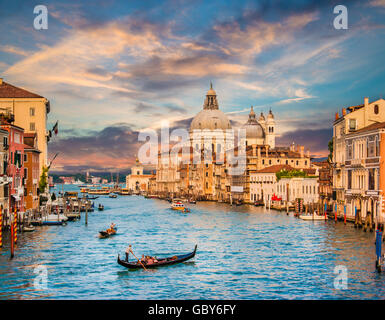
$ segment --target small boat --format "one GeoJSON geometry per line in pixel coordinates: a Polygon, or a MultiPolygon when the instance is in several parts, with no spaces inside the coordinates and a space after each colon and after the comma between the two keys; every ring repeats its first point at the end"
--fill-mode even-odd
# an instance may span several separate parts
{"type": "Polygon", "coordinates": [[[43,217],[42,224],[43,225],[60,225],[65,224],[65,223],[68,219],[65,215],[61,214],[57,215],[58,214],[50,214],[46,217],[43,217]]]}
{"type": "Polygon", "coordinates": [[[319,221],[317,220],[326,220],[328,219],[327,216],[323,215],[311,214],[309,215],[299,215],[299,218],[303,220],[311,220],[315,221],[315,220],[319,221]]]}
{"type": "MultiPolygon", "coordinates": [[[[197,247],[197,245],[195,245],[194,251],[190,253],[182,255],[165,258],[157,259],[157,262],[155,262],[151,264],[143,263],[146,269],[147,268],[153,268],[170,265],[180,263],[188,260],[194,257],[196,253],[197,247]]],[[[119,254],[118,256],[117,263],[129,269],[139,269],[143,268],[142,263],[141,265],[138,261],[134,262],[128,262],[124,260],[121,260],[119,254]]]]}
{"type": "Polygon", "coordinates": [[[91,197],[88,195],[87,194],[85,198],[88,200],[95,200],[99,198],[99,196],[93,196],[91,197]]]}
{"type": "Polygon", "coordinates": [[[189,202],[191,204],[196,204],[196,201],[192,199],[190,199],[189,202]]]}
{"type": "Polygon", "coordinates": [[[32,225],[28,225],[30,226],[24,226],[22,230],[24,232],[31,232],[35,231],[35,227],[32,225]]]}
{"type": "Polygon", "coordinates": [[[109,194],[109,198],[117,198],[117,195],[115,194],[109,194]]]}
{"type": "Polygon", "coordinates": [[[171,208],[173,210],[185,211],[185,205],[181,202],[177,201],[179,202],[176,202],[172,203],[171,208]]]}
{"type": "Polygon", "coordinates": [[[116,234],[117,230],[117,228],[114,228],[112,232],[104,231],[99,231],[99,238],[107,238],[116,234]]]}
{"type": "Polygon", "coordinates": [[[104,206],[101,204],[99,204],[98,209],[99,211],[103,211],[104,210],[104,206]]]}
{"type": "Polygon", "coordinates": [[[256,201],[255,201],[254,205],[257,206],[264,206],[264,204],[263,200],[258,200],[256,201]]]}
{"type": "Polygon", "coordinates": [[[71,212],[73,213],[67,213],[66,215],[68,219],[68,221],[73,221],[77,219],[81,219],[79,218],[81,217],[79,213],[75,212],[71,212]]]}

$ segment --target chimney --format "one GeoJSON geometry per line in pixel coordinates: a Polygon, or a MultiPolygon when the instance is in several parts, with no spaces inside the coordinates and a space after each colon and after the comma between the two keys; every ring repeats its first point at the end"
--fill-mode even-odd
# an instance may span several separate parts
{"type": "Polygon", "coordinates": [[[364,100],[364,105],[365,107],[368,106],[369,102],[369,98],[367,97],[365,97],[364,100]]]}
{"type": "Polygon", "coordinates": [[[0,85],[4,84],[3,83],[3,78],[0,78],[0,85]]]}
{"type": "Polygon", "coordinates": [[[303,158],[304,156],[304,146],[300,146],[300,157],[303,158]]]}
{"type": "Polygon", "coordinates": [[[335,114],[335,120],[338,120],[339,119],[339,115],[337,111],[335,114]]]}
{"type": "Polygon", "coordinates": [[[343,108],[342,111],[342,115],[345,116],[346,114],[346,108],[343,108]]]}

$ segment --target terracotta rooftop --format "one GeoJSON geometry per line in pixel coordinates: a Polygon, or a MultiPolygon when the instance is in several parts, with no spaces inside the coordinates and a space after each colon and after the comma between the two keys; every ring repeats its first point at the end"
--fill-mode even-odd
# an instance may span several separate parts
{"type": "Polygon", "coordinates": [[[361,129],[355,131],[351,133],[351,134],[363,132],[379,129],[385,128],[385,122],[378,122],[380,123],[375,123],[361,129]]]}
{"type": "Polygon", "coordinates": [[[45,98],[39,95],[18,87],[16,87],[6,82],[2,81],[0,85],[0,98],[45,98]]]}

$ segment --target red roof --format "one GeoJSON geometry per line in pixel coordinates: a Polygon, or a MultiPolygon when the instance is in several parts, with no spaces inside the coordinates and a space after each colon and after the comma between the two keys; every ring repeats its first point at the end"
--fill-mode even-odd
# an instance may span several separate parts
{"type": "Polygon", "coordinates": [[[351,133],[351,134],[363,132],[379,129],[385,128],[385,122],[377,122],[379,123],[375,123],[368,126],[355,131],[351,133]]]}
{"type": "Polygon", "coordinates": [[[6,82],[2,81],[0,85],[0,98],[45,98],[39,95],[18,87],[16,87],[6,82]]]}

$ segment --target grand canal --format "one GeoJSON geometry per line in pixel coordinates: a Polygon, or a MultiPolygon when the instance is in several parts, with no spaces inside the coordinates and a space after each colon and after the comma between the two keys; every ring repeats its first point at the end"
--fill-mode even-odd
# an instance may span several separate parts
{"type": "MultiPolygon", "coordinates": [[[[168,202],[136,196],[121,196],[114,200],[102,195],[94,204],[103,203],[106,211],[89,213],[87,226],[83,217],[78,222],[70,222],[65,226],[38,227],[34,233],[19,234],[14,260],[10,260],[9,241],[5,239],[5,245],[0,251],[0,299],[353,299],[381,299],[385,297],[385,275],[377,274],[374,269],[375,253],[373,233],[365,233],[349,224],[326,222],[306,222],[282,213],[249,206],[232,207],[228,205],[208,202],[191,205],[191,213],[186,214],[170,210],[168,202]],[[128,244],[132,244],[136,255],[146,254],[161,255],[190,252],[198,244],[197,256],[192,260],[182,264],[149,271],[142,270],[128,271],[116,263],[117,253],[123,254],[128,244]],[[348,289],[334,289],[335,267],[341,265],[348,270],[348,289]],[[118,235],[108,239],[97,238],[98,231],[106,228],[112,221],[118,225],[118,235]],[[34,285],[38,265],[47,270],[47,287],[34,285]]],[[[74,185],[66,188],[78,190],[74,185]]]]}

